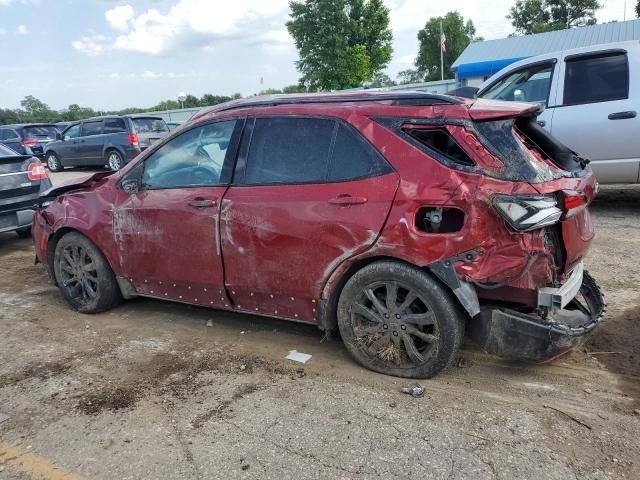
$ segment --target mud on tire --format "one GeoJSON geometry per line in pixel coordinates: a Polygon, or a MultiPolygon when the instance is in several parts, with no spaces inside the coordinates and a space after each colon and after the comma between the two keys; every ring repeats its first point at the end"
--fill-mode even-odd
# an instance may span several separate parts
{"type": "Polygon", "coordinates": [[[416,267],[393,261],[384,261],[368,265],[349,279],[340,295],[337,314],[340,333],[347,349],[357,362],[367,368],[380,373],[411,378],[430,378],[446,368],[455,358],[460,348],[464,332],[464,316],[457,302],[446,289],[427,273],[416,267]]]}
{"type": "Polygon", "coordinates": [[[73,308],[83,313],[98,313],[116,306],[123,300],[113,272],[105,257],[93,243],[85,236],[75,231],[64,235],[58,242],[55,249],[53,263],[53,268],[56,280],[64,298],[73,308]]]}

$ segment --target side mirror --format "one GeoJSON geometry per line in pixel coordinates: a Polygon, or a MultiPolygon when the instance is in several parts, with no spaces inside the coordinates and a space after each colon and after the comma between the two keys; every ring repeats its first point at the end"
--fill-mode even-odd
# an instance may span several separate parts
{"type": "Polygon", "coordinates": [[[64,139],[61,133],[56,133],[56,140],[62,140],[64,139]]]}
{"type": "Polygon", "coordinates": [[[132,195],[137,194],[140,190],[140,183],[139,179],[135,177],[129,177],[124,179],[121,183],[121,187],[127,194],[132,195]]]}

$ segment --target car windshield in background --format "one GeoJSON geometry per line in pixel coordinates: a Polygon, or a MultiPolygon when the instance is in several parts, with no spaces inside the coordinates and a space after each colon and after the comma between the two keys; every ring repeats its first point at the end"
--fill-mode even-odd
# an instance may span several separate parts
{"type": "Polygon", "coordinates": [[[2,144],[0,144],[0,158],[5,157],[9,157],[16,156],[20,155],[18,153],[2,144]]]}
{"type": "Polygon", "coordinates": [[[24,137],[27,139],[33,138],[42,139],[55,139],[57,131],[54,126],[30,126],[24,128],[24,137]]]}
{"type": "Polygon", "coordinates": [[[133,121],[134,124],[138,133],[165,133],[169,131],[168,127],[164,120],[160,119],[152,118],[134,118],[133,121]]]}

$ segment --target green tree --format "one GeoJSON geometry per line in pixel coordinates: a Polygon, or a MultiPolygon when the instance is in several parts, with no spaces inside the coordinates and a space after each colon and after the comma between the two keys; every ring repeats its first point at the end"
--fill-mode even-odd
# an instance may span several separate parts
{"type": "Polygon", "coordinates": [[[26,114],[25,120],[40,122],[49,122],[57,120],[57,113],[51,110],[49,106],[40,100],[31,95],[27,95],[20,103],[26,114]]]}
{"type": "Polygon", "coordinates": [[[380,73],[375,74],[372,80],[367,85],[367,87],[372,88],[382,88],[394,86],[396,85],[396,82],[391,79],[388,75],[382,72],[378,72],[380,73]]]}
{"type": "Polygon", "coordinates": [[[286,25],[289,32],[294,39],[300,58],[296,63],[304,81],[308,81],[311,90],[321,89],[330,90],[355,87],[372,80],[375,74],[383,70],[392,58],[392,33],[389,27],[389,11],[382,0],[295,0],[290,2],[290,20],[286,25]]]}
{"type": "Polygon", "coordinates": [[[440,54],[441,42],[440,22],[446,37],[446,50],[443,55],[444,65],[444,79],[453,78],[451,66],[469,44],[473,41],[482,39],[476,37],[476,30],[471,20],[465,21],[462,15],[456,11],[447,13],[444,17],[433,17],[428,20],[424,28],[418,32],[419,49],[415,64],[417,73],[412,79],[416,81],[426,81],[439,80],[441,76],[441,58],[440,54]]]}
{"type": "Polygon", "coordinates": [[[510,10],[507,18],[511,20],[513,26],[518,34],[532,34],[565,29],[581,26],[596,24],[595,12],[603,6],[596,0],[517,0],[515,4],[510,10]]]}
{"type": "Polygon", "coordinates": [[[418,83],[424,80],[424,76],[415,69],[408,69],[400,71],[397,75],[397,84],[405,84],[418,83]]]}
{"type": "Polygon", "coordinates": [[[638,0],[638,1],[635,8],[636,13],[637,17],[639,17],[640,19],[640,0],[638,0]]]}

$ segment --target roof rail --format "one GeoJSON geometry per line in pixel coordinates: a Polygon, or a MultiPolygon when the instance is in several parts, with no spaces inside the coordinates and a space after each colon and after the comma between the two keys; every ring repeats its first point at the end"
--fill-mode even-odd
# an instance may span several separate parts
{"type": "Polygon", "coordinates": [[[256,107],[263,107],[285,105],[316,104],[347,103],[359,102],[388,101],[396,102],[401,105],[427,106],[437,104],[458,104],[462,101],[449,96],[416,91],[403,91],[401,92],[359,92],[320,94],[310,94],[302,95],[296,94],[259,96],[236,100],[211,107],[196,116],[200,116],[205,113],[220,112],[243,108],[256,107]]]}

